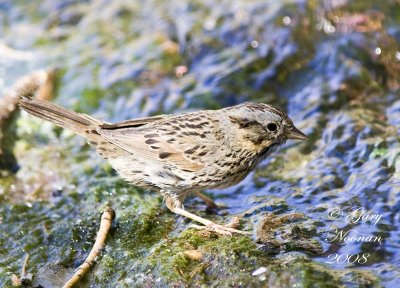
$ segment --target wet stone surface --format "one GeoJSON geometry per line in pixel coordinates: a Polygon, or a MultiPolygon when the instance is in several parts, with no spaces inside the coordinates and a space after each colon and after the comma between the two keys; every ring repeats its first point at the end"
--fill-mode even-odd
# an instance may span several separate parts
{"type": "Polygon", "coordinates": [[[188,199],[185,208],[219,223],[227,223],[235,216],[242,217],[238,228],[253,232],[252,237],[224,237],[190,228],[191,222],[168,212],[159,194],[128,185],[79,137],[23,113],[12,125],[15,141],[12,151],[20,168],[16,173],[0,173],[0,287],[10,287],[12,274],[19,275],[26,254],[30,255],[27,271],[33,275],[32,286],[60,287],[86,257],[94,241],[102,209],[111,205],[117,214],[104,251],[89,275],[83,279],[79,287],[166,287],[208,286],[213,287],[324,287],[398,287],[400,277],[399,227],[400,193],[400,97],[399,93],[400,53],[399,3],[395,1],[216,1],[132,1],[86,1],[3,1],[0,6],[0,91],[2,96],[18,78],[36,69],[56,67],[59,81],[54,101],[66,107],[110,122],[157,114],[219,108],[248,101],[270,103],[285,110],[300,129],[310,136],[310,142],[288,142],[236,187],[206,193],[227,206],[216,214],[206,212],[205,205],[197,199],[188,199]]]}

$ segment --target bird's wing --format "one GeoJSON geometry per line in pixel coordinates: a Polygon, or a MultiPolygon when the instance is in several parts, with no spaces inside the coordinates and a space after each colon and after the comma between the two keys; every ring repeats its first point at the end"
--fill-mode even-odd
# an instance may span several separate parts
{"type": "MultiPolygon", "coordinates": [[[[210,130],[212,125],[211,121],[191,121],[187,116],[181,115],[179,116],[171,116],[138,128],[132,127],[127,128],[123,125],[117,128],[100,128],[98,131],[105,139],[124,150],[134,154],[138,159],[142,158],[156,163],[160,163],[178,169],[189,172],[197,172],[205,166],[202,160],[206,154],[211,152],[212,147],[210,140],[211,134],[210,130]]],[[[192,119],[198,119],[198,117],[192,119]]]]}
{"type": "Polygon", "coordinates": [[[139,127],[147,124],[152,123],[163,120],[173,116],[165,115],[158,115],[156,116],[143,118],[139,118],[111,124],[105,124],[99,125],[100,128],[105,129],[111,129],[130,128],[139,127]]]}

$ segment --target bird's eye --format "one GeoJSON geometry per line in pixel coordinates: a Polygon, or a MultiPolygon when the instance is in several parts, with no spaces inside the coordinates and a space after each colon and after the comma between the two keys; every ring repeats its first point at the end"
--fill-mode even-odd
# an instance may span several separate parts
{"type": "Polygon", "coordinates": [[[272,132],[275,132],[276,131],[278,127],[277,128],[277,124],[273,123],[269,123],[268,125],[267,123],[267,129],[272,132]]]}

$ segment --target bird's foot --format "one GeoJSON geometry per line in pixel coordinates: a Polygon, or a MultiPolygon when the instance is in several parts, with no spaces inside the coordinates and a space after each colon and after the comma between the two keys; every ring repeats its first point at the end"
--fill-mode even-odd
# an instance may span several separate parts
{"type": "Polygon", "coordinates": [[[172,206],[171,203],[175,203],[167,201],[171,198],[167,198],[166,201],[167,207],[173,212],[180,215],[184,216],[200,223],[204,225],[204,226],[195,225],[194,227],[216,232],[223,235],[227,235],[231,236],[233,232],[234,233],[244,235],[251,235],[251,233],[242,231],[232,228],[238,225],[239,219],[235,217],[233,222],[225,226],[216,223],[207,219],[203,218],[185,210],[178,205],[172,206]]]}
{"type": "Polygon", "coordinates": [[[201,230],[205,230],[218,233],[219,234],[223,235],[232,236],[232,234],[249,235],[251,235],[251,233],[249,232],[239,230],[232,228],[227,225],[225,226],[212,222],[206,225],[202,225],[192,224],[190,227],[201,230]]]}

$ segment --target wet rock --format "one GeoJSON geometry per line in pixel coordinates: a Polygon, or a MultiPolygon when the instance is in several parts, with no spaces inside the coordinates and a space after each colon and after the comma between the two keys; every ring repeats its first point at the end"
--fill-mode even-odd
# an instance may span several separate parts
{"type": "Polygon", "coordinates": [[[311,224],[304,214],[300,213],[293,213],[281,215],[276,215],[272,213],[268,213],[263,218],[258,226],[256,234],[258,242],[263,244],[262,250],[270,253],[277,254],[290,251],[302,251],[305,253],[312,255],[322,255],[323,251],[322,245],[317,239],[313,239],[316,235],[317,228],[311,224]]]}

